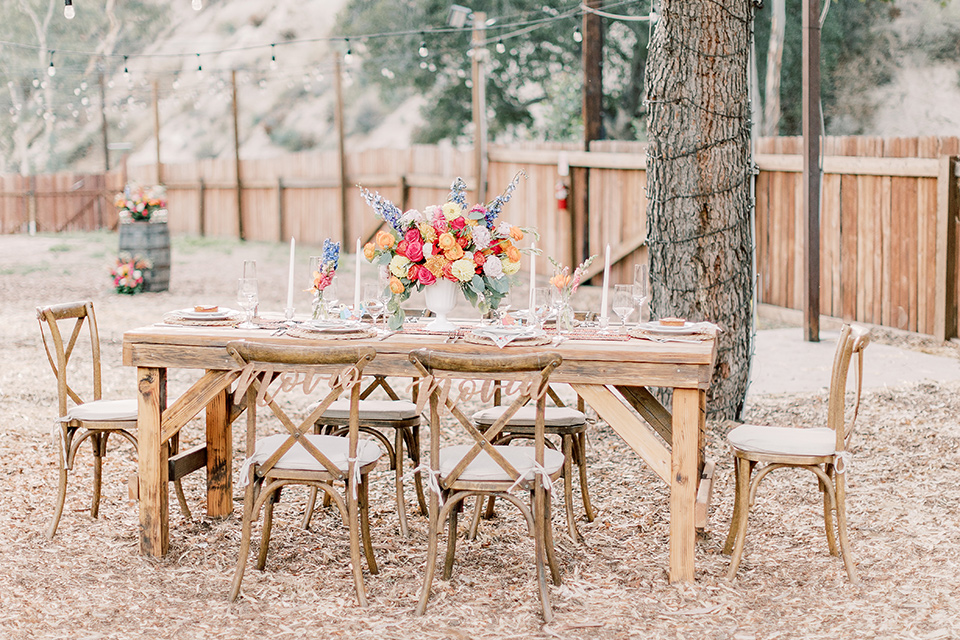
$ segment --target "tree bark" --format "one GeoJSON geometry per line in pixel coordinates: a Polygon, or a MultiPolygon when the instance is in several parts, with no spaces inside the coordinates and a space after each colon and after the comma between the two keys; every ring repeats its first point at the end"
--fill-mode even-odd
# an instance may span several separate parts
{"type": "Polygon", "coordinates": [[[650,46],[646,75],[648,108],[647,209],[652,311],[656,317],[681,316],[694,321],[708,320],[720,325],[718,356],[706,407],[713,418],[738,418],[741,412],[748,382],[752,332],[751,309],[753,294],[752,273],[750,115],[748,88],[748,61],[753,18],[751,0],[661,0],[659,21],[650,46]]]}

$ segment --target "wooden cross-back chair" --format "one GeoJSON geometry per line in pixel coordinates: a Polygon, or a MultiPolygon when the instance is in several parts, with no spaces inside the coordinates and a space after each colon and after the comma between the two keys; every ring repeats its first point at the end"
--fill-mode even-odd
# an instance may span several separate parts
{"type": "MultiPolygon", "coordinates": [[[[360,431],[373,437],[382,445],[388,456],[391,468],[394,472],[395,496],[401,534],[407,537],[408,533],[403,486],[404,468],[403,464],[404,454],[410,459],[414,469],[420,466],[420,415],[414,402],[402,400],[390,385],[385,375],[375,375],[369,385],[361,392],[358,410],[360,431]],[[372,400],[366,399],[378,389],[383,389],[390,400],[372,400]],[[393,430],[392,442],[386,433],[393,430]]],[[[348,431],[349,413],[349,402],[342,399],[335,402],[319,416],[316,422],[316,432],[332,435],[343,435],[348,431]]],[[[423,491],[421,475],[418,471],[414,477],[416,493],[421,513],[427,515],[426,501],[423,491]]],[[[317,490],[312,490],[302,525],[307,529],[312,516],[317,490]]]]}
{"type": "Polygon", "coordinates": [[[732,555],[727,577],[733,580],[742,558],[749,509],[755,500],[758,485],[768,473],[780,468],[799,468],[808,470],[815,474],[824,500],[823,514],[829,553],[842,556],[849,580],[854,583],[858,579],[848,540],[845,502],[846,492],[845,481],[850,458],[849,446],[859,408],[863,373],[863,353],[870,340],[868,329],[844,325],[841,330],[833,362],[829,393],[827,427],[808,428],[741,425],[730,431],[727,437],[733,452],[736,481],[734,512],[723,552],[732,555]],[[857,382],[851,419],[846,420],[846,386],[850,364],[856,358],[857,382]],[[836,539],[834,533],[834,515],[836,519],[836,539]]]}
{"type": "Polygon", "coordinates": [[[549,567],[554,584],[560,585],[560,575],[554,553],[550,514],[552,483],[560,477],[564,460],[562,454],[545,446],[544,415],[549,375],[563,361],[557,353],[509,355],[494,354],[466,355],[429,351],[421,348],[408,356],[421,374],[420,393],[429,393],[430,413],[430,469],[427,478],[430,508],[427,564],[417,614],[425,613],[436,568],[440,531],[444,522],[448,523],[447,549],[442,579],[449,579],[452,574],[456,543],[458,514],[465,499],[475,495],[479,501],[491,495],[506,500],[520,510],[534,539],[536,571],[542,612],[547,622],[552,616],[545,566],[549,567]],[[527,382],[526,387],[495,423],[481,432],[458,406],[455,380],[490,378],[506,380],[515,379],[527,382]],[[536,401],[533,448],[494,444],[507,422],[531,397],[536,401]],[[459,433],[468,437],[470,444],[441,446],[441,415],[452,416],[461,428],[459,433]],[[519,489],[529,493],[529,506],[512,492],[519,489]]]}
{"type": "MultiPolygon", "coordinates": [[[[563,478],[564,482],[564,500],[568,533],[576,541],[581,541],[582,537],[577,528],[573,505],[573,488],[572,484],[573,466],[577,466],[581,497],[587,522],[592,522],[596,517],[590,500],[587,480],[586,441],[587,420],[583,398],[577,396],[577,409],[567,406],[552,387],[548,387],[547,393],[554,406],[545,407],[545,435],[560,437],[560,449],[564,456],[563,478]]],[[[533,438],[536,408],[528,404],[519,410],[505,425],[496,444],[509,444],[512,440],[533,438]]],[[[495,388],[494,406],[475,412],[472,417],[474,424],[481,428],[490,427],[503,413],[507,407],[502,405],[501,386],[497,381],[495,388]]],[[[482,506],[479,502],[468,534],[471,539],[475,537],[480,519],[482,506]]],[[[492,519],[494,511],[494,498],[487,501],[484,517],[492,519]]],[[[556,448],[552,442],[547,445],[556,448]]]]}
{"type": "MultiPolygon", "coordinates": [[[[101,399],[101,370],[99,333],[93,304],[90,300],[37,307],[36,313],[47,358],[57,380],[58,416],[55,431],[60,464],[57,499],[53,518],[46,532],[48,539],[55,536],[64,507],[69,473],[72,469],[79,449],[85,439],[91,441],[94,458],[91,517],[98,518],[101,493],[102,463],[107,451],[107,443],[110,435],[115,434],[127,439],[136,449],[138,442],[136,436],[138,403],[136,399],[106,400],[101,399]],[[85,400],[79,391],[80,386],[72,383],[71,358],[75,355],[82,359],[75,350],[81,340],[85,323],[87,327],[90,349],[92,376],[90,393],[85,400]]],[[[176,494],[184,516],[190,518],[190,513],[179,480],[175,484],[176,494]]],[[[170,453],[177,453],[178,436],[170,439],[170,453]]]]}
{"type": "Polygon", "coordinates": [[[248,367],[247,410],[254,413],[248,424],[255,432],[257,395],[261,396],[287,432],[258,439],[252,455],[245,461],[241,474],[241,485],[246,484],[240,553],[230,596],[234,601],[239,593],[251,544],[252,526],[263,507],[264,517],[257,567],[262,570],[265,565],[272,526],[273,508],[283,487],[290,485],[304,485],[323,491],[336,505],[349,529],[351,563],[357,597],[361,606],[367,606],[361,563],[361,539],[367,566],[372,575],[378,572],[370,535],[368,511],[368,475],[376,466],[382,452],[375,442],[359,439],[359,383],[364,366],[375,358],[375,350],[368,347],[310,347],[246,343],[241,340],[227,343],[227,351],[240,368],[248,367]],[[339,376],[340,384],[333,384],[325,398],[297,423],[286,414],[269,391],[270,384],[285,372],[339,376]],[[311,434],[316,418],[344,393],[349,395],[349,423],[347,437],[311,434]],[[334,486],[335,482],[344,483],[344,496],[334,486]]]}

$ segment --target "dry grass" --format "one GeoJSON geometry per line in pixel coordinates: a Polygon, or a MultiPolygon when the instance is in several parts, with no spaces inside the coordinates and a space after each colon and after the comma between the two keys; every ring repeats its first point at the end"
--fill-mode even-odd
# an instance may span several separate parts
{"type": "MultiPolygon", "coordinates": [[[[604,424],[591,433],[589,456],[592,496],[600,514],[594,523],[579,522],[586,543],[577,546],[564,535],[562,510],[555,510],[555,527],[564,585],[552,590],[557,619],[546,627],[539,618],[531,546],[514,514],[500,506],[497,521],[485,523],[476,542],[460,542],[454,579],[438,581],[426,617],[413,617],[425,554],[426,519],[414,514],[410,539],[398,536],[389,473],[381,471],[372,496],[375,543],[381,574],[367,577],[371,608],[358,609],[352,592],[344,530],[330,511],[317,514],[312,532],[298,529],[302,497],[291,491],[280,505],[266,572],[248,569],[240,602],[225,601],[239,548],[239,521],[183,520],[172,503],[171,552],[160,561],[138,556],[136,506],[125,501],[125,478],[135,467],[135,456],[128,445],[114,441],[105,469],[104,499],[98,521],[88,517],[90,455],[81,454],[58,535],[51,543],[42,534],[52,510],[57,458],[49,433],[55,410],[53,378],[43,358],[32,308],[38,304],[90,297],[97,305],[107,367],[105,397],[119,397],[133,390],[134,372],[119,365],[122,330],[158,320],[162,312],[204,300],[230,305],[233,278],[245,256],[258,258],[261,280],[284,283],[284,247],[194,240],[177,242],[172,293],[122,297],[111,294],[106,273],[116,245],[114,235],[89,234],[58,237],[0,237],[0,323],[0,404],[5,436],[0,442],[4,492],[0,498],[0,638],[231,638],[235,637],[508,638],[944,638],[960,636],[958,563],[960,555],[959,385],[930,383],[866,394],[850,481],[851,538],[862,581],[850,586],[840,560],[827,555],[813,476],[784,471],[765,482],[752,515],[745,558],[736,583],[723,580],[728,559],[720,553],[732,506],[731,464],[721,442],[711,442],[710,453],[720,464],[709,529],[697,544],[697,583],[669,585],[666,578],[669,508],[666,488],[604,424]]],[[[825,395],[759,397],[750,406],[751,421],[785,424],[821,420],[825,412],[825,395]]],[[[203,479],[196,473],[183,481],[194,512],[202,513],[203,479]]],[[[177,372],[171,376],[171,395],[188,386],[196,372],[177,372]]],[[[266,291],[263,309],[279,309],[284,290],[266,291]]],[[[191,424],[184,433],[188,442],[202,440],[202,427],[191,424]]]]}

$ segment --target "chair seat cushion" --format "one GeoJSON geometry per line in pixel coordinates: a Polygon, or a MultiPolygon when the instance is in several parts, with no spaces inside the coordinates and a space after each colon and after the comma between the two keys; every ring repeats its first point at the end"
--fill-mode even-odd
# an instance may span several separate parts
{"type": "MultiPolygon", "coordinates": [[[[478,456],[472,460],[458,479],[473,481],[508,481],[512,480],[504,469],[499,466],[487,452],[480,452],[478,456]]],[[[495,449],[502,454],[526,481],[534,478],[534,447],[516,446],[496,446],[495,449]]],[[[471,445],[458,445],[441,448],[439,468],[441,477],[447,477],[472,447],[471,445]]],[[[547,448],[544,452],[544,468],[549,476],[556,473],[563,467],[564,455],[560,452],[547,448]]]]}
{"type": "MultiPolygon", "coordinates": [[[[407,420],[418,417],[416,404],[408,401],[378,400],[359,400],[359,414],[361,422],[365,420],[407,420]]],[[[333,402],[321,416],[321,420],[324,418],[340,420],[348,420],[350,410],[350,401],[346,397],[333,402]]]]}
{"type": "Polygon", "coordinates": [[[67,418],[84,421],[137,421],[138,404],[136,399],[124,399],[122,400],[97,400],[69,408],[67,414],[67,418]]]}
{"type": "MultiPolygon", "coordinates": [[[[342,472],[346,473],[349,465],[348,459],[349,439],[344,437],[312,434],[304,436],[342,472]]],[[[244,462],[240,475],[240,485],[245,486],[249,481],[250,467],[254,464],[262,464],[290,437],[285,434],[276,434],[258,440],[253,455],[244,462]]],[[[299,443],[295,443],[280,459],[274,467],[277,469],[315,471],[326,471],[325,467],[299,443]]],[[[376,462],[382,454],[380,447],[375,442],[367,440],[359,440],[357,451],[357,462],[361,466],[376,462]]]]}
{"type": "Polygon", "coordinates": [[[828,427],[810,428],[801,428],[747,425],[737,426],[727,434],[728,442],[735,448],[743,451],[759,453],[808,456],[830,456],[836,452],[836,433],[828,427]]]}
{"type": "MultiPolygon", "coordinates": [[[[577,410],[564,407],[546,407],[545,412],[545,425],[554,427],[577,426],[585,424],[586,418],[585,414],[577,410]]],[[[495,406],[474,413],[472,417],[474,423],[485,426],[492,425],[506,410],[508,406],[495,406]]],[[[534,426],[536,417],[536,407],[529,405],[520,408],[508,422],[508,425],[523,426],[534,426]]]]}

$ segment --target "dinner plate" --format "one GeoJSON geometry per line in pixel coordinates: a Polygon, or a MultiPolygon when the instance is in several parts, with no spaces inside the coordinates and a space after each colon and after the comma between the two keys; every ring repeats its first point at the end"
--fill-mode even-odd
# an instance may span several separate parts
{"type": "Polygon", "coordinates": [[[354,322],[349,322],[309,321],[305,325],[311,330],[324,333],[353,333],[361,331],[365,328],[362,323],[354,322]]]}
{"type": "Polygon", "coordinates": [[[230,318],[234,311],[227,308],[220,308],[215,311],[196,311],[191,308],[181,310],[177,313],[183,318],[189,320],[225,320],[230,318]]]}
{"type": "Polygon", "coordinates": [[[699,332],[699,328],[693,323],[687,322],[682,326],[676,326],[662,325],[658,322],[648,322],[637,324],[637,329],[651,333],[657,333],[667,335],[690,335],[699,332]]]}
{"type": "Polygon", "coordinates": [[[471,332],[476,335],[490,337],[507,337],[520,338],[531,337],[537,334],[537,329],[526,327],[478,327],[471,332]]]}

